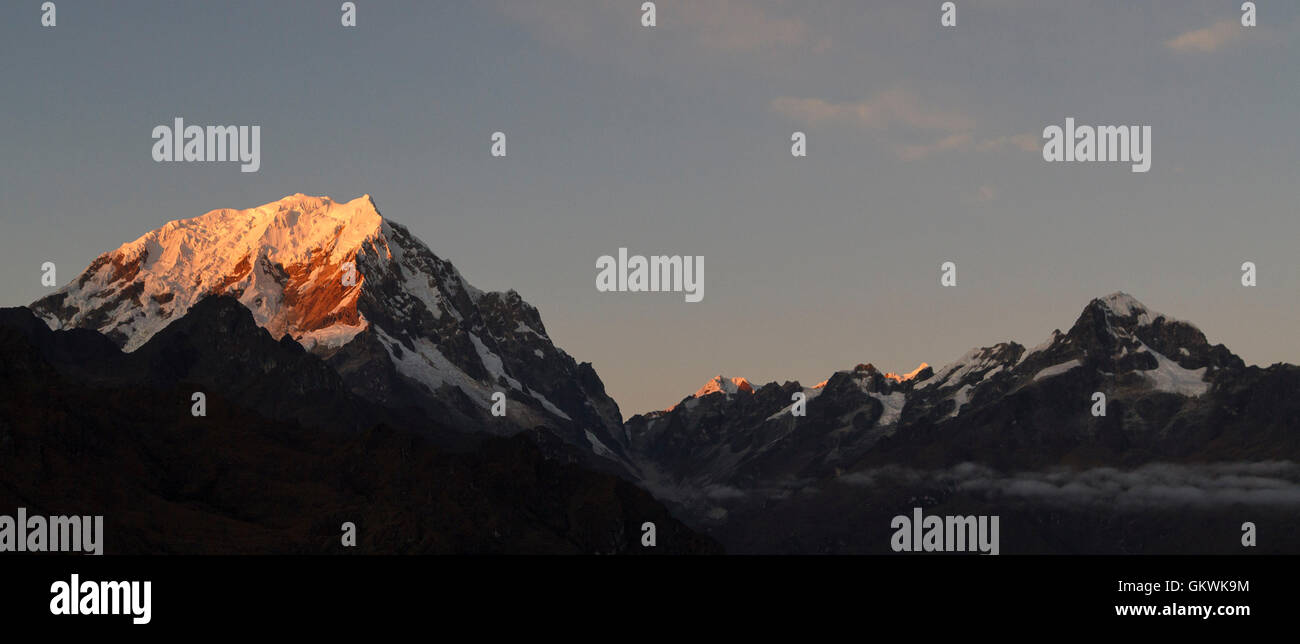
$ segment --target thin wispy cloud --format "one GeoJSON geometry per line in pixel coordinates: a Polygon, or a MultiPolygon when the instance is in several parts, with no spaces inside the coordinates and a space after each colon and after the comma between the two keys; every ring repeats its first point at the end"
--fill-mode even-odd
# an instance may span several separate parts
{"type": "Polygon", "coordinates": [[[913,92],[899,89],[884,90],[864,100],[849,102],[833,102],[818,98],[779,97],[772,101],[771,108],[778,113],[799,122],[810,125],[834,123],[844,123],[867,129],[885,129],[900,126],[915,130],[941,131],[954,133],[969,130],[974,127],[974,119],[957,110],[935,106],[924,101],[913,92]]]}
{"type": "MultiPolygon", "coordinates": [[[[718,52],[751,54],[790,51],[826,52],[831,46],[831,36],[816,31],[797,13],[798,6],[777,0],[697,0],[689,3],[659,3],[656,15],[657,31],[694,47],[695,51],[709,50],[718,52]]],[[[501,12],[546,40],[569,47],[606,47],[626,36],[628,28],[640,28],[640,3],[617,0],[549,0],[543,3],[500,2],[499,7],[501,12]]]]}
{"type": "Polygon", "coordinates": [[[1026,152],[1037,152],[1040,148],[1041,140],[1030,133],[981,139],[977,139],[971,133],[958,133],[941,138],[929,144],[910,144],[897,147],[897,156],[906,161],[917,161],[938,153],[973,150],[979,152],[988,152],[1014,148],[1026,152]]]}
{"type": "Polygon", "coordinates": [[[988,152],[1006,149],[1015,149],[1026,152],[1036,152],[1040,150],[1041,140],[1032,134],[1020,134],[982,139],[977,139],[972,133],[958,133],[943,137],[931,143],[925,144],[910,144],[897,147],[897,156],[906,161],[917,161],[937,153],[973,150],[979,152],[988,152]]]}
{"type": "Polygon", "coordinates": [[[814,36],[810,27],[802,18],[778,15],[774,3],[749,0],[705,0],[673,6],[678,15],[674,20],[679,20],[684,27],[693,31],[700,43],[711,48],[736,52],[750,52],[775,48],[799,48],[810,44],[818,52],[829,49],[831,41],[829,36],[814,36]]]}
{"type": "Polygon", "coordinates": [[[1192,30],[1165,41],[1165,45],[1171,50],[1182,53],[1189,53],[1200,52],[1205,53],[1214,52],[1239,39],[1243,36],[1245,28],[1241,26],[1237,19],[1225,19],[1205,28],[1192,30]]]}
{"type": "Polygon", "coordinates": [[[915,144],[898,147],[898,154],[902,159],[910,161],[919,160],[937,152],[965,149],[970,148],[974,141],[973,135],[967,133],[960,133],[944,137],[930,144],[915,144]]]}
{"type": "Polygon", "coordinates": [[[1023,133],[1009,136],[1001,136],[983,140],[979,143],[978,150],[983,151],[998,150],[1011,147],[1026,152],[1038,152],[1041,148],[1042,138],[1030,133],[1023,133]]]}
{"type": "Polygon", "coordinates": [[[817,98],[778,97],[770,102],[773,111],[805,126],[844,126],[873,131],[898,131],[903,136],[915,139],[941,133],[939,137],[923,142],[909,142],[895,146],[895,153],[904,161],[917,161],[938,153],[972,150],[986,152],[1012,148],[1024,151],[1037,151],[1040,146],[1039,138],[1029,133],[980,138],[974,133],[977,120],[963,112],[929,102],[910,90],[891,89],[882,91],[860,101],[838,102],[817,98]]]}

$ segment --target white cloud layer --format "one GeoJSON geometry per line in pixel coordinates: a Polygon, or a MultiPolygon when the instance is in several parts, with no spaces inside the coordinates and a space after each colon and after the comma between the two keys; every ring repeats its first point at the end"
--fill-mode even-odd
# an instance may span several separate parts
{"type": "Polygon", "coordinates": [[[966,463],[945,470],[923,471],[894,466],[856,472],[841,478],[845,483],[871,486],[890,483],[943,485],[961,492],[976,493],[992,498],[1015,498],[1028,501],[1061,503],[1070,505],[1091,504],[1125,506],[1194,506],[1242,504],[1257,505],[1300,505],[1300,465],[1286,460],[1273,462],[1193,464],[1154,463],[1128,470],[1106,467],[1079,470],[1059,469],[1037,472],[1002,473],[981,465],[966,463]]]}

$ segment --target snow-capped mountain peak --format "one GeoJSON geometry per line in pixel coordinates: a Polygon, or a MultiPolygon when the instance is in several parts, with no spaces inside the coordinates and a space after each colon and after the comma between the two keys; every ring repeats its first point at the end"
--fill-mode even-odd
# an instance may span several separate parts
{"type": "Polygon", "coordinates": [[[699,388],[696,392],[685,398],[680,402],[661,411],[649,412],[653,414],[670,413],[682,405],[692,406],[700,399],[715,394],[722,394],[729,398],[739,393],[752,394],[757,390],[745,377],[733,377],[729,378],[720,374],[711,379],[699,388]]]}
{"type": "Polygon", "coordinates": [[[1160,391],[1192,396],[1205,394],[1209,387],[1208,377],[1219,368],[1241,366],[1241,360],[1221,345],[1211,345],[1196,326],[1153,311],[1127,293],[1117,292],[1091,301],[1067,333],[1055,331],[1047,341],[1025,352],[1016,363],[1017,370],[1037,381],[1053,378],[1080,368],[1114,378],[1136,373],[1160,391]]]}
{"type": "Polygon", "coordinates": [[[262,206],[245,210],[217,209],[197,217],[172,221],[98,257],[77,279],[32,307],[54,328],[77,326],[99,329],[131,352],[205,296],[224,293],[235,297],[252,311],[257,322],[277,337],[286,333],[309,345],[322,341],[336,345],[349,339],[367,324],[355,305],[365,275],[356,274],[351,284],[345,278],[345,263],[353,261],[364,244],[383,244],[383,220],[368,195],[340,204],[328,198],[295,194],[262,206]]]}
{"type": "Polygon", "coordinates": [[[750,382],[746,378],[740,377],[727,378],[722,375],[717,375],[697,390],[693,395],[694,399],[715,393],[721,393],[732,395],[742,391],[746,393],[753,393],[754,389],[750,382]]]}
{"type": "Polygon", "coordinates": [[[885,378],[893,380],[899,383],[909,381],[914,379],[926,369],[931,366],[925,362],[921,362],[915,369],[910,372],[903,374],[898,374],[891,372],[886,372],[884,375],[885,378]]]}
{"type": "Polygon", "coordinates": [[[1095,300],[1119,318],[1130,318],[1135,316],[1146,323],[1153,319],[1153,314],[1140,302],[1132,296],[1121,291],[1117,291],[1095,300]]]}
{"type": "MultiPolygon", "coordinates": [[[[52,328],[89,328],[105,334],[126,351],[133,351],[204,298],[214,295],[233,296],[252,313],[255,321],[277,338],[287,335],[334,365],[354,389],[381,403],[410,404],[410,395],[448,402],[468,415],[485,414],[498,391],[515,401],[507,407],[508,431],[541,426],[566,426],[577,444],[587,445],[586,430],[616,451],[621,440],[621,415],[589,365],[580,365],[551,343],[537,310],[515,293],[486,293],[471,286],[451,263],[439,257],[402,225],[382,217],[369,194],[341,203],[325,197],[294,194],[264,205],[243,210],[219,209],[194,218],[172,221],[96,259],[78,278],[30,307],[52,328]]],[[[464,424],[479,427],[484,421],[470,419],[464,424]]]]}

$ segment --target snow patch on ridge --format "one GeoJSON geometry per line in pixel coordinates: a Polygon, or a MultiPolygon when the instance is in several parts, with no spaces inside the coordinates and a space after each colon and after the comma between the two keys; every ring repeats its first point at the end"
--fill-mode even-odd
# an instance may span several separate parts
{"type": "Polygon", "coordinates": [[[1017,360],[1015,366],[1019,365],[1032,355],[1042,352],[1052,347],[1058,340],[1065,335],[1058,330],[1054,330],[1050,337],[1035,347],[1025,350],[1017,360]]]}
{"type": "Polygon", "coordinates": [[[952,418],[958,416],[963,406],[969,402],[971,393],[974,388],[970,383],[961,387],[951,398],[955,402],[953,410],[947,417],[952,418]]]}
{"type": "Polygon", "coordinates": [[[425,385],[433,392],[445,385],[456,386],[473,398],[484,404],[490,400],[490,394],[478,383],[463,372],[444,356],[430,340],[422,337],[410,338],[415,350],[402,347],[400,358],[393,350],[394,345],[402,346],[399,342],[376,326],[375,331],[378,338],[388,353],[399,373],[425,385]]]}
{"type": "Polygon", "coordinates": [[[1150,353],[1157,361],[1156,369],[1141,372],[1151,382],[1152,386],[1161,391],[1187,396],[1200,396],[1208,392],[1211,384],[1203,380],[1207,367],[1192,370],[1184,368],[1172,360],[1142,344],[1142,350],[1150,353]]]}
{"type": "Polygon", "coordinates": [[[357,335],[369,327],[369,323],[361,315],[361,323],[357,325],[337,324],[325,328],[307,332],[295,338],[303,347],[309,351],[324,349],[331,350],[340,348],[348,343],[357,335]]]}
{"type": "Polygon", "coordinates": [[[1082,366],[1082,361],[1075,359],[1059,364],[1050,366],[1043,369],[1036,373],[1032,380],[1036,381],[1052,377],[1063,374],[1071,370],[1082,366]]]}
{"type": "Polygon", "coordinates": [[[490,350],[475,333],[469,333],[470,338],[482,363],[492,377],[494,384],[503,378],[513,389],[522,390],[521,384],[506,373],[502,359],[490,350]]]}
{"type": "Polygon", "coordinates": [[[906,396],[904,392],[898,391],[886,395],[875,393],[869,393],[868,395],[878,400],[882,403],[884,408],[881,416],[877,421],[877,425],[883,426],[895,424],[901,416],[906,400],[906,396]]]}
{"type": "MultiPolygon", "coordinates": [[[[825,382],[824,382],[815,387],[805,387],[801,389],[805,396],[805,403],[810,402],[823,393],[825,382]]],[[[775,420],[785,415],[790,415],[794,407],[795,403],[791,402],[792,403],[784,407],[765,419],[768,421],[775,420]]]]}
{"type": "Polygon", "coordinates": [[[545,409],[551,413],[566,420],[573,420],[570,416],[549,401],[545,396],[530,388],[529,392],[532,397],[540,402],[545,409]]]}
{"type": "Polygon", "coordinates": [[[622,461],[617,455],[605,445],[589,430],[584,430],[585,436],[595,453],[600,456],[612,459],[616,459],[622,461]]]}
{"type": "Polygon", "coordinates": [[[971,374],[996,367],[1002,367],[1001,363],[995,355],[997,347],[979,347],[972,349],[955,361],[945,366],[931,377],[917,386],[920,390],[935,385],[941,385],[949,381],[956,383],[963,381],[971,374]]]}

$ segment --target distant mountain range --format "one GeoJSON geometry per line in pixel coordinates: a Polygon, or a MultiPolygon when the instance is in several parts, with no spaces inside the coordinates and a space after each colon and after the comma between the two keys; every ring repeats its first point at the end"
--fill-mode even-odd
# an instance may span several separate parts
{"type": "MultiPolygon", "coordinates": [[[[900,377],[862,363],[810,388],[791,381],[689,397],[667,411],[638,415],[625,422],[633,459],[648,474],[644,484],[698,525],[710,526],[731,549],[809,552],[864,551],[857,517],[875,516],[875,529],[887,524],[890,515],[878,511],[907,499],[953,504],[963,513],[970,507],[1004,508],[1013,499],[1022,519],[1047,517],[1059,523],[1036,547],[1046,552],[1234,551],[1229,508],[1247,501],[1261,503],[1242,516],[1270,515],[1294,528],[1300,499],[1300,405],[1300,368],[1287,364],[1251,368],[1221,345],[1211,345],[1195,326],[1147,309],[1131,296],[1119,292],[1089,302],[1067,333],[1057,330],[1033,349],[1009,341],[975,349],[936,371],[927,366],[900,377]],[[1071,488],[1086,493],[1089,480],[1132,471],[1162,474],[1166,479],[1114,481],[1106,499],[1120,503],[1153,490],[1171,495],[1167,504],[1103,508],[1067,503],[1046,509],[1038,501],[1066,501],[1071,488]],[[1135,534],[1176,533],[1181,524],[1185,541],[1134,544],[1135,534]],[[1225,524],[1222,540],[1211,543],[1198,538],[1210,516],[1225,524]],[[792,396],[799,391],[806,397],[806,416],[794,417],[792,396]],[[1239,488],[1237,480],[1263,471],[1277,473],[1239,488]],[[794,542],[767,537],[795,525],[794,542]],[[1041,495],[1015,495],[1025,485],[1042,485],[1041,495]],[[1093,416],[1097,393],[1104,395],[1105,416],[1093,416]],[[1110,521],[1129,522],[1124,530],[1098,531],[1110,521]],[[971,467],[990,475],[967,481],[971,467]]],[[[1288,529],[1285,543],[1294,550],[1300,543],[1288,529]]],[[[1042,525],[1021,526],[1042,536],[1042,525]]]]}
{"type": "Polygon", "coordinates": [[[1221,345],[1210,345],[1196,326],[1150,311],[1129,295],[1118,293],[1091,301],[1068,332],[1054,331],[1043,344],[1030,349],[1011,341],[974,349],[935,372],[927,364],[908,374],[882,373],[870,364],[860,364],[810,388],[794,382],[761,385],[721,388],[722,376],[669,410],[635,416],[625,423],[635,461],[652,465],[675,483],[694,480],[702,484],[753,485],[781,477],[832,475],[869,463],[900,462],[946,465],[970,460],[1008,467],[1037,467],[1055,463],[1132,465],[1162,458],[1290,458],[1297,455],[1295,403],[1289,396],[1248,404],[1237,398],[1243,390],[1282,388],[1299,383],[1295,366],[1249,367],[1221,345]],[[798,391],[807,399],[806,417],[794,417],[792,397],[798,391]],[[1105,417],[1092,416],[1095,392],[1106,395],[1105,417]]]}
{"type": "MultiPolygon", "coordinates": [[[[229,532],[223,550],[255,550],[269,534],[294,534],[295,549],[329,551],[330,522],[368,497],[385,529],[404,536],[372,543],[382,551],[634,551],[642,515],[659,521],[664,552],[713,552],[715,542],[679,524],[634,484],[654,494],[683,520],[736,552],[878,552],[889,514],[921,503],[960,510],[1016,508],[1003,552],[1217,552],[1229,548],[1203,526],[1240,524],[1231,507],[1298,528],[1300,445],[1300,367],[1251,367],[1192,325],[1149,310],[1131,296],[1118,292],[1089,302],[1072,327],[1031,349],[1010,341],[976,349],[937,370],[924,363],[909,374],[883,373],[864,363],[810,387],[719,376],[668,409],[623,419],[594,370],[553,345],[537,310],[514,292],[480,292],[401,225],[381,216],[369,195],[346,203],[299,194],[250,210],[221,210],[167,224],[98,258],[72,282],[26,309],[5,309],[0,317],[0,338],[6,361],[5,424],[0,426],[0,468],[8,455],[18,501],[81,502],[72,488],[50,494],[47,476],[56,470],[76,480],[74,463],[109,468],[125,485],[140,487],[156,513],[198,514],[194,524],[229,532]],[[1050,493],[1115,472],[1147,472],[1167,466],[1194,492],[1248,494],[1103,509],[1050,493]],[[212,392],[212,418],[190,418],[188,388],[212,392]],[[277,513],[299,496],[322,500],[333,514],[277,513]],[[279,495],[259,512],[240,509],[263,484],[279,495]],[[509,399],[504,418],[489,413],[496,391],[509,399]],[[1035,498],[1026,479],[1048,486],[1035,498]],[[439,522],[448,515],[459,521],[456,531],[439,522]],[[1093,415],[1100,391],[1106,414],[1093,415]],[[1191,537],[1174,537],[1185,522],[1191,537]]],[[[122,527],[141,549],[204,550],[197,536],[184,547],[139,522],[122,527]]],[[[1144,478],[1101,493],[1122,501],[1153,489],[1144,478]]]]}

